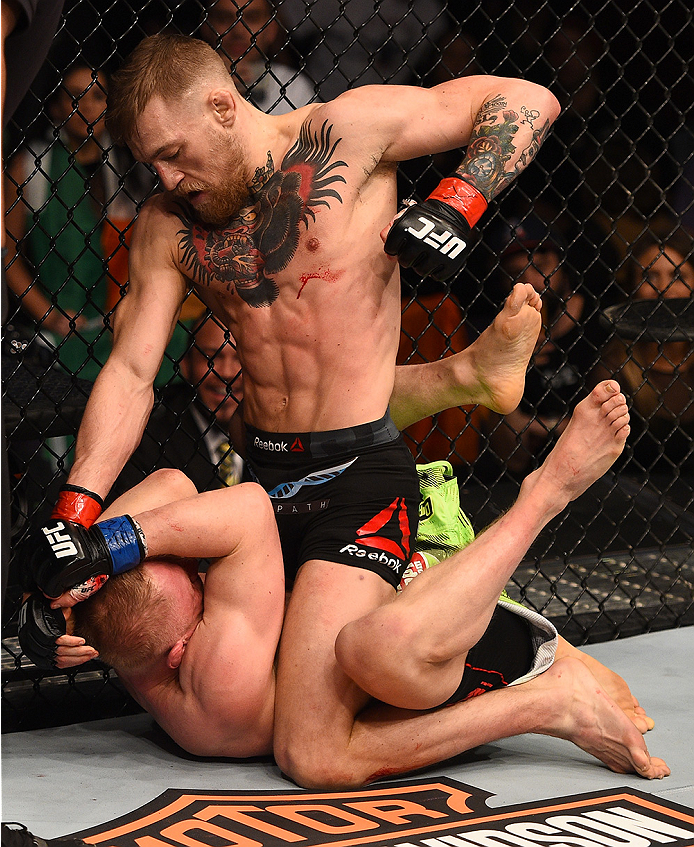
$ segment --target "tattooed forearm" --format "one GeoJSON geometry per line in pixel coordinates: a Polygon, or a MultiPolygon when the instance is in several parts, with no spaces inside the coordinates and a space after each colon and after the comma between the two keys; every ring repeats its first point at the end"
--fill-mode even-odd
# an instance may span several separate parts
{"type": "Polygon", "coordinates": [[[483,104],[478,114],[465,158],[456,172],[461,177],[472,183],[489,201],[517,177],[535,157],[549,130],[550,123],[547,119],[538,130],[534,125],[541,117],[539,112],[524,106],[518,112],[507,107],[507,99],[500,95],[483,104]],[[531,133],[530,140],[516,157],[519,136],[525,141],[529,128],[531,133]]]}
{"type": "Polygon", "coordinates": [[[530,144],[522,150],[518,159],[514,167],[509,171],[505,173],[497,188],[497,192],[501,191],[509,184],[532,162],[549,131],[550,125],[549,120],[546,120],[543,126],[539,129],[533,129],[532,138],[530,144]]]}

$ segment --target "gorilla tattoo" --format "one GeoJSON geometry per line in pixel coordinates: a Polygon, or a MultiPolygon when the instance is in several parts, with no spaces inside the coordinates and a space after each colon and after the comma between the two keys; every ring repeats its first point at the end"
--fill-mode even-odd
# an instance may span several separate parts
{"type": "Polygon", "coordinates": [[[342,204],[342,198],[334,186],[347,180],[337,172],[348,165],[343,161],[332,161],[340,138],[331,144],[332,127],[325,121],[318,132],[313,131],[310,120],[302,126],[298,140],[285,156],[279,171],[275,171],[270,151],[265,166],[257,169],[249,188],[251,203],[243,209],[222,228],[211,228],[193,220],[183,207],[177,215],[184,227],[178,232],[183,265],[194,282],[205,286],[215,282],[226,284],[227,290],[235,290],[244,301],[254,308],[268,306],[278,298],[279,290],[272,277],[288,266],[297,251],[302,226],[308,228],[309,220],[315,220],[315,208],[322,205],[329,208],[331,198],[342,204]]]}

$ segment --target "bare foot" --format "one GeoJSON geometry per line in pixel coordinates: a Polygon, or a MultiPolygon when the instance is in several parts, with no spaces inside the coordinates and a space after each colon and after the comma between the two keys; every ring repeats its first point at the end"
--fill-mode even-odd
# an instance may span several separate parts
{"type": "Polygon", "coordinates": [[[643,734],[652,729],[656,723],[646,713],[632,693],[624,679],[619,675],[588,654],[577,651],[576,657],[583,662],[603,689],[633,723],[639,731],[643,734]]]}
{"type": "Polygon", "coordinates": [[[532,285],[517,283],[507,298],[502,309],[493,322],[468,349],[472,357],[473,374],[479,384],[470,387],[473,395],[472,402],[482,405],[497,413],[508,414],[518,406],[524,390],[527,367],[537,341],[541,325],[541,298],[532,285]]]}
{"type": "Polygon", "coordinates": [[[670,770],[663,760],[650,756],[642,735],[633,723],[603,689],[583,662],[570,656],[557,661],[548,671],[526,684],[544,692],[547,696],[548,712],[543,726],[536,731],[540,733],[569,740],[604,763],[613,771],[619,773],[635,773],[647,779],[662,778],[670,774],[670,770]]]}
{"type": "Polygon", "coordinates": [[[521,489],[522,495],[539,491],[549,513],[556,515],[570,502],[582,494],[607,471],[622,452],[630,429],[627,402],[615,380],[605,380],[597,385],[588,397],[584,398],[576,407],[565,430],[541,467],[526,478],[521,489]]]}
{"type": "Polygon", "coordinates": [[[568,656],[582,661],[608,695],[632,721],[642,734],[652,729],[655,723],[646,713],[632,693],[624,679],[592,656],[575,647],[560,636],[556,656],[557,660],[568,656]]]}

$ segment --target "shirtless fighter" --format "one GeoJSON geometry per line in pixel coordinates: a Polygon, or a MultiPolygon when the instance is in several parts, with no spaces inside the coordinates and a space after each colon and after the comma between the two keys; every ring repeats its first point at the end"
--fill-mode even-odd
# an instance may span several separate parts
{"type": "Polygon", "coordinates": [[[130,287],[116,314],[113,351],[94,386],[80,429],[69,490],[60,497],[58,516],[96,518],[99,502],[139,440],[152,405],[152,385],[189,284],[235,336],[244,373],[244,415],[247,464],[274,501],[289,581],[296,577],[286,618],[277,676],[275,754],[282,769],[302,784],[323,781],[326,762],[340,760],[350,743],[351,718],[365,702],[365,693],[337,667],[334,642],[343,626],[391,600],[407,561],[416,530],[419,493],[413,460],[388,414],[399,337],[400,305],[398,262],[444,279],[460,271],[473,227],[491,199],[533,159],[559,109],[556,99],[544,88],[522,80],[470,76],[429,89],[394,86],[354,88],[330,103],[309,105],[287,115],[267,116],[245,101],[234,88],[222,61],[206,43],[166,34],[143,40],[111,83],[107,118],[111,134],[157,170],[166,192],[148,201],[138,219],[130,255],[130,287]],[[455,175],[443,181],[426,202],[412,206],[389,228],[396,211],[397,162],[467,145],[466,157],[455,175]]]}
{"type": "MultiPolygon", "coordinates": [[[[664,761],[649,756],[641,734],[653,726],[620,677],[560,639],[554,664],[534,679],[464,699],[475,687],[476,656],[487,662],[493,657],[505,671],[510,658],[528,651],[530,633],[499,619],[496,598],[540,528],[605,472],[622,450],[629,428],[626,402],[614,381],[606,381],[579,404],[567,429],[541,468],[525,479],[517,503],[495,524],[463,550],[415,578],[388,604],[345,627],[338,637],[338,656],[383,700],[427,709],[448,700],[453,704],[428,713],[372,701],[358,713],[343,714],[350,740],[337,762],[328,759],[306,784],[323,788],[359,786],[381,777],[429,765],[481,744],[527,731],[569,739],[619,772],[635,772],[650,779],[670,774],[664,761]],[[507,629],[501,651],[494,644],[499,625],[507,629]]],[[[284,611],[284,573],[272,506],[258,485],[247,484],[197,495],[191,482],[177,471],[159,471],[117,501],[93,528],[76,531],[84,546],[100,547],[120,568],[130,546],[132,568],[110,579],[100,591],[71,610],[79,632],[100,647],[102,658],[114,666],[130,692],[183,748],[197,755],[241,757],[273,752],[274,661],[284,611]],[[208,571],[203,589],[190,556],[215,557],[208,571]],[[114,535],[126,525],[141,534],[141,541],[114,544],[114,535]]],[[[64,631],[63,611],[33,600],[21,640],[34,639],[34,655],[53,644],[46,623],[64,631]]],[[[95,573],[95,560],[55,558],[47,547],[39,557],[48,577],[62,586],[95,573]]],[[[516,681],[528,668],[511,664],[506,682],[516,681]]]]}

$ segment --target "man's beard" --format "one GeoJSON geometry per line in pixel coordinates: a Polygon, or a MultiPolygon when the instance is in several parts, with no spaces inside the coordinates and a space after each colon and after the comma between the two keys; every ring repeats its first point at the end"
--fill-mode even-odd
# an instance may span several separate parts
{"type": "Polygon", "coordinates": [[[203,224],[217,228],[221,228],[239,214],[240,210],[250,202],[250,196],[243,152],[237,141],[232,139],[215,142],[212,157],[216,169],[221,169],[224,175],[216,185],[200,182],[188,182],[176,189],[174,193],[183,200],[188,200],[188,196],[202,191],[206,194],[205,199],[195,204],[188,202],[193,217],[203,224]]]}

